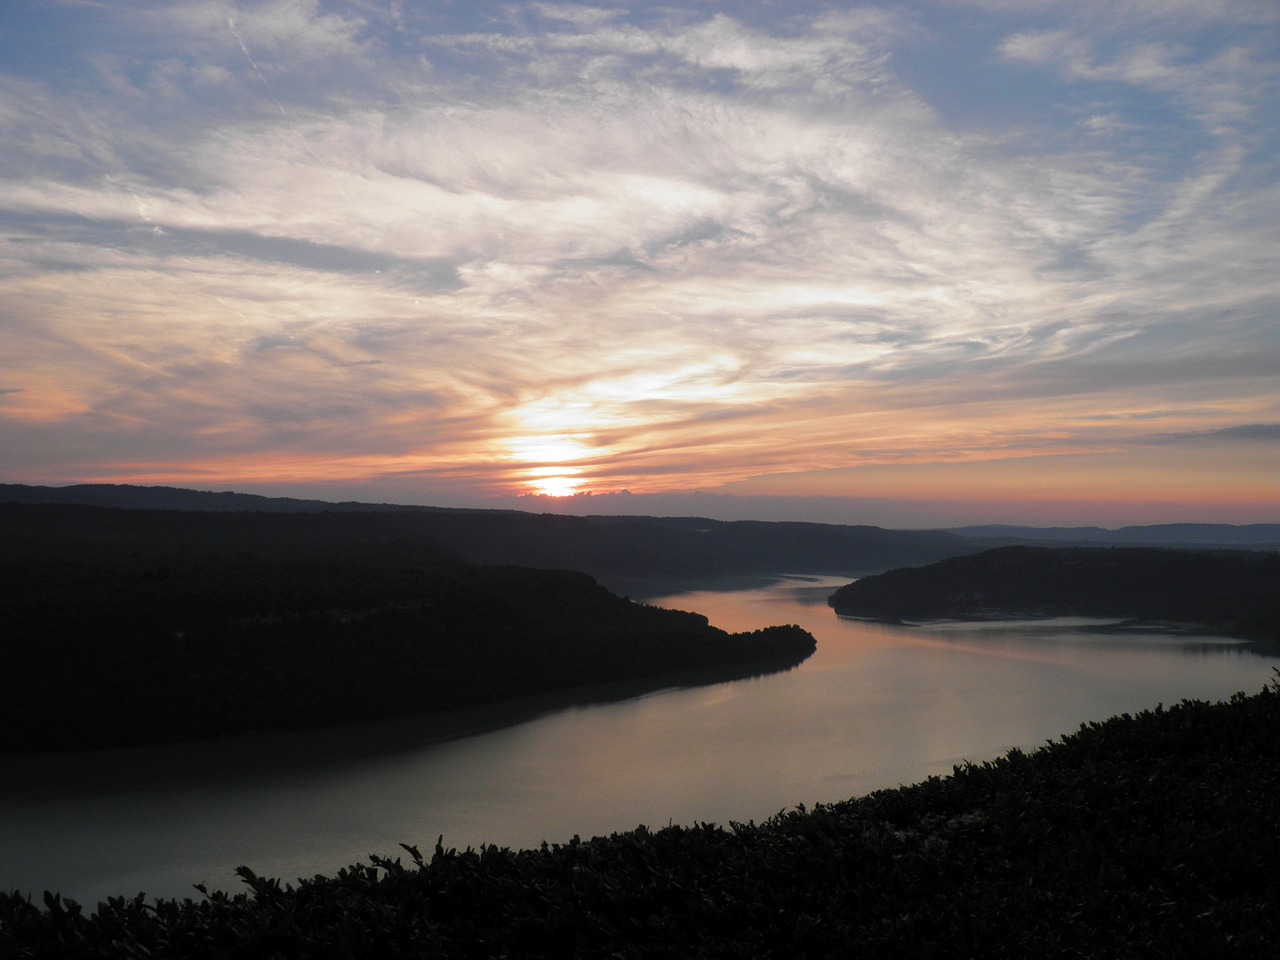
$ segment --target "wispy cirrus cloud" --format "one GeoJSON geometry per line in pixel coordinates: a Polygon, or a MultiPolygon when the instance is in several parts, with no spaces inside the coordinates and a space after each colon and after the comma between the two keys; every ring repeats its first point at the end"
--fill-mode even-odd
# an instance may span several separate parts
{"type": "Polygon", "coordinates": [[[1227,431],[1280,416],[1280,392],[1267,370],[1278,349],[1270,251],[1280,239],[1270,125],[1276,57],[1249,5],[1223,5],[1215,34],[1151,13],[1141,42],[1123,33],[1141,6],[1089,21],[1050,3],[1032,14],[981,3],[982,29],[951,38],[965,50],[953,69],[1000,70],[1042,102],[1044,118],[998,131],[931,104],[933,86],[905,64],[952,24],[897,10],[595,8],[570,4],[510,5],[490,14],[392,4],[121,4],[72,37],[73,69],[54,76],[33,63],[0,76],[0,135],[23,146],[0,157],[0,356],[0,422],[27,478],[226,476],[303,482],[307,462],[333,480],[415,476],[426,500],[434,490],[637,489],[743,484],[767,492],[774,477],[835,476],[854,494],[866,463],[984,462],[1141,447],[1114,424],[1138,418],[1168,432],[1227,431]]]}

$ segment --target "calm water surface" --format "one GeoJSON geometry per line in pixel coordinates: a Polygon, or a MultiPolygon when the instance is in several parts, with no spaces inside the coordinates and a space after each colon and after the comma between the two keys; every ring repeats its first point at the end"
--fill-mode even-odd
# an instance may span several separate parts
{"type": "Polygon", "coordinates": [[[844,579],[791,578],[750,589],[688,593],[651,602],[701,612],[726,630],[745,630],[776,623],[800,623],[819,639],[818,653],[795,670],[736,682],[644,692],[620,685],[431,718],[279,736],[43,758],[0,758],[0,889],[54,890],[91,905],[109,895],[194,896],[193,882],[236,891],[235,865],[289,881],[365,860],[369,853],[398,855],[400,841],[429,850],[442,833],[447,846],[495,844],[522,847],[669,823],[758,821],[800,802],[834,801],[948,772],[960,761],[991,759],[1012,747],[1033,748],[1088,721],[1188,698],[1216,699],[1263,688],[1280,661],[1213,637],[1107,635],[1085,620],[892,627],[836,618],[824,601],[844,579]]]}

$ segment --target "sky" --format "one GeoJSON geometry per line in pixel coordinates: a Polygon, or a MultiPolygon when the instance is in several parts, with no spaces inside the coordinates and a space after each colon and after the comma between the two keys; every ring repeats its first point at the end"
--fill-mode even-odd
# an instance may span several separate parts
{"type": "Polygon", "coordinates": [[[1119,525],[1179,521],[1280,523],[1280,3],[1270,0],[928,0],[874,5],[800,2],[572,4],[377,0],[5,0],[0,6],[0,481],[49,484],[119,482],[339,499],[587,513],[644,513],[928,526],[986,522],[1119,525]]]}

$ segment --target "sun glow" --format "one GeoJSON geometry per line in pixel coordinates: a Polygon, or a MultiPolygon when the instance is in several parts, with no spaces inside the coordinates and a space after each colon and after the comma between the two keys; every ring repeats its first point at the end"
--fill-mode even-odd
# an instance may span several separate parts
{"type": "Polygon", "coordinates": [[[571,462],[584,459],[593,454],[593,448],[577,436],[568,434],[515,437],[504,441],[513,459],[523,463],[555,463],[571,462]]]}
{"type": "Polygon", "coordinates": [[[576,464],[602,457],[608,452],[599,445],[594,434],[586,431],[600,421],[599,411],[581,399],[552,396],[525,404],[508,414],[516,429],[503,441],[509,460],[520,466],[509,476],[529,492],[550,497],[567,497],[581,492],[586,481],[580,476],[583,472],[576,464]]]}
{"type": "Polygon", "coordinates": [[[574,477],[563,475],[555,475],[526,481],[527,485],[536,493],[556,498],[572,496],[580,491],[583,481],[574,477]]]}
{"type": "Polygon", "coordinates": [[[577,476],[581,471],[573,467],[559,466],[547,466],[530,469],[524,472],[525,478],[523,482],[532,492],[542,495],[554,497],[568,497],[580,492],[584,481],[577,476]]]}
{"type": "Polygon", "coordinates": [[[570,496],[580,491],[584,481],[578,478],[579,470],[566,464],[585,459],[595,453],[594,449],[572,434],[553,435],[510,438],[506,443],[512,459],[530,466],[520,472],[521,483],[534,493],[555,497],[570,496]]]}

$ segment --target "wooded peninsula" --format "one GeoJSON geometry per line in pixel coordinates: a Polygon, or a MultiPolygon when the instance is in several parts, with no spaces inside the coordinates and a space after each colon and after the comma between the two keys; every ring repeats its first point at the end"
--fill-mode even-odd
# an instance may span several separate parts
{"type": "Polygon", "coordinates": [[[1280,641],[1280,553],[1242,550],[1200,550],[1124,547],[1061,548],[1010,546],[952,558],[918,568],[901,568],[862,578],[836,591],[828,601],[837,614],[886,620],[979,619],[1076,616],[1126,619],[1171,624],[1269,644],[1280,641]]]}
{"type": "Polygon", "coordinates": [[[0,504],[6,547],[0,559],[0,652],[5,666],[0,683],[0,753],[25,753],[98,748],[329,725],[433,712],[592,683],[646,677],[664,686],[695,670],[701,683],[788,668],[813,653],[815,638],[798,627],[782,625],[730,636],[698,614],[643,605],[614,595],[583,573],[471,564],[417,533],[410,518],[393,512],[277,514],[114,509],[68,505],[0,504]]]}

